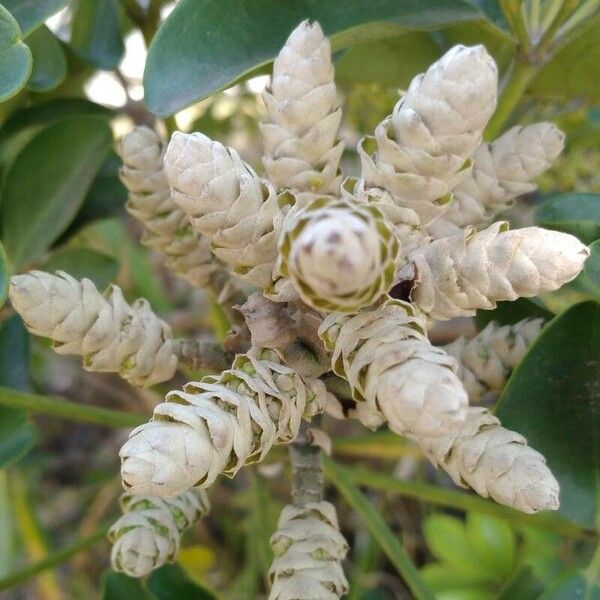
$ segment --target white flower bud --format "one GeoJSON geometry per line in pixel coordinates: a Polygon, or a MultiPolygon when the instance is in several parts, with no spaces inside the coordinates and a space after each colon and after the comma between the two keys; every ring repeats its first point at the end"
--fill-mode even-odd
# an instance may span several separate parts
{"type": "Polygon", "coordinates": [[[287,207],[294,199],[288,194],[276,195],[271,183],[258,177],[251,167],[244,163],[235,151],[199,133],[189,134],[174,132],[165,155],[165,170],[174,200],[188,216],[194,229],[208,237],[215,255],[231,267],[237,275],[260,287],[266,287],[273,282],[273,269],[277,254],[277,241],[287,207]]]}
{"type": "Polygon", "coordinates": [[[564,144],[564,134],[551,123],[542,122],[525,127],[515,126],[495,141],[481,144],[474,154],[472,172],[459,183],[454,190],[455,199],[449,209],[440,217],[433,222],[430,229],[437,238],[452,235],[461,227],[487,225],[493,217],[507,209],[516,197],[534,191],[537,187],[531,182],[549,168],[562,151],[564,144]]]}
{"type": "Polygon", "coordinates": [[[323,383],[317,380],[305,381],[292,369],[282,364],[277,352],[255,349],[245,355],[238,355],[231,369],[216,377],[205,377],[201,381],[188,383],[182,391],[171,391],[163,402],[155,408],[153,420],[133,430],[129,439],[120,451],[122,462],[121,474],[125,488],[136,494],[151,494],[163,497],[173,497],[194,486],[209,487],[220,473],[232,476],[246,463],[262,461],[273,445],[292,441],[298,433],[302,417],[309,418],[324,409],[326,392],[323,383]]]}
{"type": "Polygon", "coordinates": [[[456,358],[459,364],[458,374],[469,396],[470,402],[480,402],[488,392],[500,393],[504,387],[513,369],[518,365],[530,346],[540,333],[543,325],[543,319],[525,319],[513,325],[499,326],[493,322],[489,323],[482,331],[471,339],[461,336],[453,342],[442,347],[448,354],[456,358]]]}
{"type": "Polygon", "coordinates": [[[213,255],[207,238],[197,233],[191,228],[187,216],[173,201],[163,169],[163,144],[155,132],[147,127],[137,127],[121,139],[119,151],[123,161],[123,166],[120,172],[121,178],[129,193],[126,209],[145,226],[142,238],[143,244],[160,252],[165,256],[165,263],[174,273],[197,287],[208,287],[213,280],[228,280],[224,265],[213,255]]]}
{"type": "Polygon", "coordinates": [[[380,187],[390,192],[398,205],[416,211],[423,227],[448,208],[451,197],[451,190],[469,173],[470,157],[480,143],[483,130],[495,108],[497,91],[497,70],[496,65],[483,46],[466,47],[459,45],[452,48],[423,74],[413,79],[406,94],[396,105],[392,114],[376,127],[375,138],[365,138],[359,145],[363,176],[368,186],[380,187]]]}
{"type": "Polygon", "coordinates": [[[467,403],[467,395],[454,371],[457,364],[443,350],[433,347],[426,338],[423,321],[416,316],[411,306],[399,301],[389,300],[382,305],[352,316],[333,314],[327,316],[319,331],[327,349],[332,352],[332,367],[335,373],[349,382],[356,402],[365,401],[370,410],[356,412],[358,417],[364,416],[367,420],[366,425],[377,423],[376,414],[382,414],[391,430],[402,435],[414,435],[428,437],[443,436],[464,420],[467,403]]]}
{"type": "Polygon", "coordinates": [[[530,227],[509,231],[507,222],[497,222],[479,233],[469,229],[452,237],[437,240],[411,256],[412,264],[404,268],[399,274],[399,278],[414,281],[410,299],[421,309],[436,319],[448,319],[453,317],[474,315],[477,309],[494,309],[498,301],[511,301],[521,297],[532,297],[545,292],[554,291],[577,276],[589,254],[589,249],[574,236],[537,227],[530,227]]]}
{"type": "Polygon", "coordinates": [[[108,536],[113,545],[111,556],[112,569],[134,577],[143,577],[164,564],[175,560],[178,554],[182,533],[210,511],[210,505],[205,490],[192,490],[170,500],[165,500],[155,496],[134,496],[127,493],[122,495],[121,500],[123,515],[113,525],[108,532],[108,536]]]}
{"type": "Polygon", "coordinates": [[[318,23],[310,24],[305,20],[293,31],[274,62],[271,86],[263,94],[268,113],[268,121],[260,125],[266,151],[263,160],[268,178],[280,190],[286,188],[292,189],[301,205],[314,198],[330,194],[337,194],[341,178],[338,173],[339,162],[343,149],[343,142],[336,143],[336,137],[341,118],[341,109],[337,106],[336,91],[330,45],[318,23]]]}
{"type": "Polygon", "coordinates": [[[544,457],[528,446],[525,438],[519,434],[503,428],[496,417],[483,408],[470,407],[464,424],[456,426],[455,431],[445,437],[429,438],[414,438],[434,465],[442,467],[458,486],[470,487],[483,497],[490,497],[500,503],[526,513],[532,513],[542,510],[556,510],[559,505],[559,485],[546,465],[544,457]]]}
{"type": "Polygon", "coordinates": [[[339,600],[348,590],[348,583],[341,564],[348,550],[348,544],[340,532],[336,512],[333,505],[325,501],[308,503],[300,507],[289,505],[285,506],[280,516],[277,530],[272,536],[270,541],[275,557],[269,573],[272,585],[268,600],[339,600]]]}
{"type": "Polygon", "coordinates": [[[13,307],[22,317],[28,329],[32,334],[51,339],[54,351],[60,354],[75,354],[83,357],[83,365],[86,370],[102,372],[116,372],[134,385],[147,386],[172,379],[177,365],[177,358],[173,351],[171,328],[154,314],[146,300],[138,299],[131,306],[126,302],[120,289],[116,286],[109,287],[106,295],[102,295],[89,279],[76,280],[69,275],[60,271],[55,275],[39,271],[32,271],[24,275],[16,275],[11,278],[9,294],[13,307]]]}
{"type": "Polygon", "coordinates": [[[304,302],[318,310],[329,311],[355,312],[379,299],[392,285],[399,254],[399,245],[397,239],[379,211],[373,206],[352,199],[338,200],[322,198],[313,201],[304,208],[293,212],[285,223],[279,245],[279,273],[289,278],[304,302]]]}

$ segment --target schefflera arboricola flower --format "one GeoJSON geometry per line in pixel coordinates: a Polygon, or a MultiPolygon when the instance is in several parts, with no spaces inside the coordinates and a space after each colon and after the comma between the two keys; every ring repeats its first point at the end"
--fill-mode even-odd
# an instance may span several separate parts
{"type": "Polygon", "coordinates": [[[338,199],[321,198],[313,201],[304,208],[294,212],[286,222],[280,238],[279,247],[278,270],[281,275],[290,279],[299,295],[306,304],[321,311],[356,312],[376,301],[392,287],[400,252],[399,242],[377,207],[350,198],[338,199]]]}
{"type": "Polygon", "coordinates": [[[285,506],[280,516],[277,530],[271,538],[270,543],[275,557],[269,574],[272,585],[268,600],[338,600],[348,591],[348,583],[341,564],[348,550],[348,544],[340,532],[335,507],[328,502],[320,501],[297,506],[289,505],[285,506]]]}
{"type": "Polygon", "coordinates": [[[324,410],[326,395],[324,384],[318,380],[305,380],[291,368],[285,365],[276,351],[254,348],[246,354],[237,356],[232,367],[218,376],[206,376],[201,381],[188,383],[182,391],[173,391],[167,394],[165,401],[156,407],[152,421],[133,430],[120,452],[122,462],[121,473],[124,487],[133,494],[152,494],[167,498],[173,497],[194,486],[209,487],[221,472],[231,477],[245,464],[262,461],[274,444],[289,443],[296,437],[303,417],[308,419],[324,410]]]}
{"type": "Polygon", "coordinates": [[[127,493],[123,494],[120,502],[124,514],[113,524],[108,533],[109,539],[112,543],[111,562],[113,569],[133,577],[142,577],[166,563],[176,560],[183,532],[208,513],[210,509],[210,504],[205,490],[191,490],[169,500],[154,496],[137,496],[127,493]]]}
{"type": "Polygon", "coordinates": [[[457,359],[459,366],[458,374],[469,396],[470,402],[479,402],[490,392],[500,393],[504,387],[512,371],[521,361],[529,347],[540,334],[544,320],[536,317],[536,319],[525,319],[513,325],[505,325],[501,326],[491,321],[482,331],[470,339],[463,336],[442,347],[446,352],[457,359]]]}
{"type": "Polygon", "coordinates": [[[172,379],[177,365],[177,358],[173,351],[172,333],[170,326],[155,315],[146,299],[138,299],[131,306],[126,302],[120,288],[115,285],[110,286],[105,294],[101,294],[91,280],[85,278],[80,281],[61,271],[54,274],[38,271],[32,271],[26,274],[13,276],[10,282],[9,294],[12,305],[23,319],[27,328],[32,334],[51,339],[53,350],[59,354],[73,354],[82,356],[84,369],[91,371],[117,373],[134,385],[147,386],[172,379]]]}

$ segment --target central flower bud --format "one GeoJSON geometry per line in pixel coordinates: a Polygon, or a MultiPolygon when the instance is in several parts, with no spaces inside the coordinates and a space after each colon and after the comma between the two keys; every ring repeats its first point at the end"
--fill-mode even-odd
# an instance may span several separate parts
{"type": "Polygon", "coordinates": [[[360,201],[351,199],[336,200],[320,198],[291,216],[280,241],[280,271],[282,275],[289,277],[301,298],[309,305],[320,310],[333,311],[356,311],[375,302],[392,284],[399,252],[399,243],[381,214],[376,208],[360,201]]]}

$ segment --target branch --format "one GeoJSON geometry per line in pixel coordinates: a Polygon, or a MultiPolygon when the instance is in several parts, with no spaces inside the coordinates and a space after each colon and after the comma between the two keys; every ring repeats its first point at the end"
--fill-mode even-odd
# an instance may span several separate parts
{"type": "Polygon", "coordinates": [[[291,493],[294,506],[300,507],[312,502],[322,502],[324,481],[321,449],[317,446],[311,444],[307,423],[303,422],[300,432],[294,442],[290,445],[289,452],[292,469],[292,486],[291,493]]]}

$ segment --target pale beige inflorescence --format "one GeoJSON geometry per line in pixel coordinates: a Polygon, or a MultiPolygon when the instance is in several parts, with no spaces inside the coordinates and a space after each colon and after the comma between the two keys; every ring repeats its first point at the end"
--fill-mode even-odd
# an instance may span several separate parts
{"type": "Polygon", "coordinates": [[[271,538],[270,543],[275,557],[269,574],[272,585],[268,600],[339,600],[348,590],[348,583],[341,564],[347,553],[348,545],[340,532],[335,507],[327,501],[307,503],[299,507],[291,505],[285,506],[280,516],[277,530],[271,538]]]}
{"type": "Polygon", "coordinates": [[[497,95],[497,67],[483,46],[467,47],[457,44],[423,74],[413,79],[406,93],[395,106],[392,114],[379,124],[373,137],[368,137],[361,141],[358,148],[362,163],[362,175],[367,185],[382,188],[391,194],[395,203],[416,213],[423,228],[446,210],[451,199],[451,192],[469,172],[471,155],[481,142],[483,130],[495,108],[497,95]]]}
{"type": "Polygon", "coordinates": [[[443,351],[431,345],[425,334],[425,324],[409,304],[398,301],[389,300],[378,306],[354,315],[332,314],[326,317],[319,331],[327,349],[331,352],[333,372],[349,381],[355,401],[367,403],[367,410],[359,409],[357,416],[369,417],[366,425],[378,425],[376,416],[381,415],[392,431],[401,435],[430,437],[443,436],[464,420],[468,401],[467,395],[455,372],[457,363],[443,351]]]}
{"type": "Polygon", "coordinates": [[[135,494],[152,494],[168,498],[173,497],[194,486],[209,487],[221,472],[232,476],[245,464],[262,461],[274,444],[290,443],[297,435],[302,418],[310,418],[324,409],[326,394],[324,385],[318,380],[305,381],[291,368],[283,364],[278,354],[272,350],[253,349],[248,354],[237,356],[232,367],[218,376],[207,376],[200,381],[187,384],[183,391],[173,391],[156,407],[151,421],[134,429],[120,452],[122,462],[121,475],[126,489],[135,494]]]}
{"type": "Polygon", "coordinates": [[[442,347],[446,352],[457,359],[459,366],[458,374],[469,396],[470,402],[479,402],[489,393],[500,393],[503,389],[514,368],[519,364],[529,347],[540,334],[544,321],[539,318],[534,319],[525,319],[513,325],[506,325],[500,326],[491,321],[480,333],[469,339],[465,335],[442,347]]]}
{"type": "Polygon", "coordinates": [[[121,506],[124,514],[113,524],[109,531],[108,536],[113,545],[111,555],[112,568],[133,577],[142,577],[166,563],[175,561],[178,553],[183,532],[208,513],[211,508],[205,489],[187,491],[179,496],[169,500],[154,496],[137,496],[127,493],[121,496],[121,506]]]}
{"type": "Polygon", "coordinates": [[[271,85],[263,93],[268,118],[261,126],[265,152],[263,162],[267,176],[277,189],[289,188],[294,191],[298,203],[303,204],[312,199],[326,195],[338,196],[340,183],[339,164],[343,149],[343,143],[336,140],[342,113],[337,101],[330,44],[318,23],[303,21],[291,34],[274,62],[271,85]]]}
{"type": "Polygon", "coordinates": [[[433,464],[444,469],[458,486],[473,488],[480,496],[492,498],[497,502],[526,513],[533,513],[543,510],[556,510],[559,505],[559,485],[547,466],[543,456],[528,446],[525,437],[501,426],[499,420],[485,408],[470,407],[463,423],[455,426],[453,431],[443,437],[413,438],[433,464]]]}
{"type": "Polygon", "coordinates": [[[477,309],[492,310],[499,301],[513,301],[520,297],[532,297],[542,293],[554,291],[573,279],[580,273],[590,250],[574,236],[537,227],[509,230],[507,222],[497,222],[480,232],[469,228],[452,237],[439,239],[411,255],[409,264],[400,272],[399,277],[412,282],[411,301],[434,319],[447,319],[459,316],[473,316],[477,309]]]}
{"type": "Polygon", "coordinates": [[[177,275],[197,287],[209,287],[212,281],[227,281],[229,277],[224,266],[212,253],[208,239],[192,229],[186,214],[175,203],[171,196],[170,188],[163,170],[164,146],[158,135],[147,127],[139,126],[122,138],[119,149],[123,164],[120,173],[121,178],[128,191],[127,211],[143,224],[144,228],[142,239],[143,244],[164,254],[167,266],[177,275]]]}
{"type": "Polygon", "coordinates": [[[338,199],[318,198],[298,211],[286,223],[280,237],[278,270],[281,275],[289,278],[299,295],[306,304],[319,310],[330,311],[357,312],[376,301],[392,287],[400,253],[400,245],[389,224],[375,206],[351,198],[338,199]]]}
{"type": "Polygon", "coordinates": [[[165,155],[165,170],[174,200],[189,217],[192,227],[209,239],[215,255],[232,268],[236,275],[261,288],[271,285],[274,278],[274,267],[277,256],[277,244],[284,217],[293,199],[289,193],[278,194],[270,182],[258,176],[250,166],[245,163],[235,151],[199,133],[188,134],[174,132],[165,155]]]}
{"type": "Polygon", "coordinates": [[[155,315],[146,300],[138,299],[131,306],[126,302],[120,287],[111,285],[105,295],[99,292],[92,281],[84,278],[80,282],[64,272],[53,274],[37,271],[32,271],[24,275],[12,276],[10,283],[9,295],[13,306],[23,319],[27,328],[32,334],[50,339],[55,353],[82,355],[84,368],[90,371],[118,373],[134,385],[147,386],[172,379],[177,365],[177,358],[173,351],[171,327],[155,315]]]}
{"type": "Polygon", "coordinates": [[[564,134],[551,123],[542,122],[525,127],[515,126],[491,143],[482,143],[474,153],[472,171],[454,189],[454,200],[449,209],[432,223],[430,230],[436,237],[446,237],[457,233],[462,228],[469,226],[487,226],[494,216],[506,210],[516,197],[534,191],[536,187],[533,180],[547,170],[558,157],[564,147],[564,134]]]}

